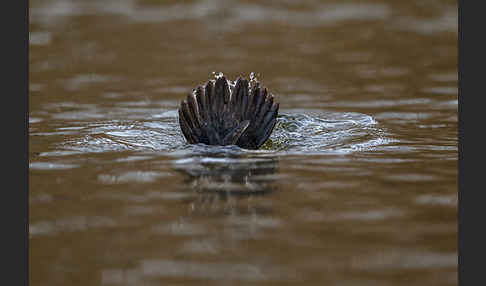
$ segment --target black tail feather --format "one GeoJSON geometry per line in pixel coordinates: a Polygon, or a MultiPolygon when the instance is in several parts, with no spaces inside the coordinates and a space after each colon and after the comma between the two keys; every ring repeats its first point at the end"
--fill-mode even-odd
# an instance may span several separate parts
{"type": "Polygon", "coordinates": [[[268,138],[271,134],[271,132],[273,129],[276,123],[276,118],[272,119],[271,119],[266,127],[264,127],[263,132],[263,137],[262,135],[257,143],[258,147],[259,146],[263,145],[268,138]]]}
{"type": "Polygon", "coordinates": [[[270,109],[266,114],[264,119],[261,125],[264,126],[263,129],[263,133],[264,135],[260,139],[264,141],[259,141],[258,144],[263,144],[270,135],[276,123],[279,105],[279,103],[273,103],[270,109]]]}
{"type": "Polygon", "coordinates": [[[226,87],[227,89],[227,81],[225,80],[217,80],[214,85],[214,92],[212,97],[214,108],[214,110],[216,121],[221,124],[224,106],[226,87]]]}
{"type": "Polygon", "coordinates": [[[208,119],[208,124],[212,124],[212,123],[215,119],[215,113],[213,99],[213,83],[210,81],[208,81],[205,87],[205,105],[207,109],[208,119]]]}
{"type": "Polygon", "coordinates": [[[255,122],[256,125],[261,125],[263,121],[265,116],[269,113],[270,108],[273,103],[273,96],[270,95],[265,98],[265,100],[261,106],[259,111],[256,115],[255,122]]]}
{"type": "Polygon", "coordinates": [[[182,101],[179,110],[179,122],[183,134],[189,144],[202,143],[212,145],[236,145],[248,149],[257,149],[268,140],[276,124],[279,104],[275,102],[273,95],[269,94],[266,88],[261,88],[258,82],[250,88],[248,80],[239,77],[231,89],[225,77],[221,76],[215,80],[207,82],[204,87],[199,86],[187,97],[186,101],[182,101]]]}
{"type": "Polygon", "coordinates": [[[196,128],[200,129],[202,125],[202,118],[201,118],[197,107],[197,103],[195,98],[194,95],[191,94],[187,96],[187,100],[189,112],[191,115],[193,122],[193,126],[196,128]]]}
{"type": "Polygon", "coordinates": [[[185,137],[190,144],[193,144],[197,142],[195,139],[195,138],[192,133],[192,128],[190,128],[181,109],[179,109],[179,121],[181,128],[182,131],[185,137]]]}
{"type": "Polygon", "coordinates": [[[265,89],[264,88],[262,92],[257,86],[257,95],[255,99],[255,104],[254,115],[260,114],[259,113],[263,104],[265,100],[267,95],[267,90],[265,89]]]}
{"type": "Polygon", "coordinates": [[[209,116],[207,112],[206,101],[205,95],[202,87],[200,86],[198,86],[194,92],[195,95],[198,108],[198,110],[202,120],[201,122],[206,122],[209,120],[209,116]]]}

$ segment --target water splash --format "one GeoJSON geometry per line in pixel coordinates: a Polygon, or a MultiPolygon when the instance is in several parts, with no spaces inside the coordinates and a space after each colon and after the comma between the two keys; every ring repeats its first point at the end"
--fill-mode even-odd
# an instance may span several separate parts
{"type": "Polygon", "coordinates": [[[213,71],[212,74],[215,79],[218,79],[224,76],[225,75],[221,72],[219,72],[213,71]]]}
{"type": "Polygon", "coordinates": [[[313,112],[308,110],[304,113],[298,111],[288,110],[280,114],[274,131],[267,142],[258,150],[247,150],[234,146],[209,146],[201,144],[193,145],[187,144],[180,132],[177,112],[167,112],[150,120],[140,121],[116,121],[98,122],[89,124],[79,132],[77,137],[72,137],[61,144],[63,149],[73,150],[83,152],[102,152],[127,150],[140,151],[155,151],[169,154],[186,155],[190,153],[206,153],[211,155],[224,154],[255,154],[259,156],[322,154],[340,154],[374,149],[374,147],[394,142],[370,115],[358,113],[326,112],[318,111],[313,112]]]}
{"type": "Polygon", "coordinates": [[[253,73],[252,71],[249,76],[250,80],[250,83],[257,83],[258,81],[258,77],[260,77],[260,74],[259,73],[255,75],[254,71],[253,73]]]}

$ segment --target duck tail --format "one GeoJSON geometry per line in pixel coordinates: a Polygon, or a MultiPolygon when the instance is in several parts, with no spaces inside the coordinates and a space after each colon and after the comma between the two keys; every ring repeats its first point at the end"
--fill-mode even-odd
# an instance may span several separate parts
{"type": "Polygon", "coordinates": [[[258,82],[252,88],[247,80],[239,76],[233,86],[224,76],[220,76],[214,80],[210,80],[203,86],[199,86],[181,102],[179,110],[179,121],[182,132],[189,144],[201,143],[209,145],[237,145],[242,148],[249,149],[259,149],[268,139],[276,124],[278,114],[279,104],[275,102],[273,95],[269,94],[266,88],[261,89],[258,82]]]}

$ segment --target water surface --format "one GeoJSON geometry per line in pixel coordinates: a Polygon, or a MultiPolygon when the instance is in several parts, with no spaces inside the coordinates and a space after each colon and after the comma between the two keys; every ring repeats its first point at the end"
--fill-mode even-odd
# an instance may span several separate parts
{"type": "Polygon", "coordinates": [[[53,0],[30,1],[29,74],[29,192],[30,285],[457,285],[457,7],[454,1],[286,1],[83,1],[53,0]],[[211,78],[213,72],[222,72],[231,79],[256,73],[260,82],[272,92],[280,103],[278,122],[272,136],[259,151],[244,150],[235,146],[218,147],[186,144],[178,125],[177,105],[196,86],[211,78]]]}

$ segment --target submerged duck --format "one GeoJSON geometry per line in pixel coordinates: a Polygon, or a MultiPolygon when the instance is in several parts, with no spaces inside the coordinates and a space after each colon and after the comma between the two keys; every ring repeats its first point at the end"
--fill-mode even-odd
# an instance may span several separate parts
{"type": "Polygon", "coordinates": [[[195,88],[192,93],[188,95],[186,100],[182,101],[178,111],[180,128],[188,143],[193,144],[201,143],[209,145],[236,145],[245,149],[258,149],[265,143],[271,134],[276,124],[279,106],[279,102],[274,102],[274,97],[256,81],[238,77],[234,84],[226,79],[223,75],[219,75],[217,78],[195,88]]]}

